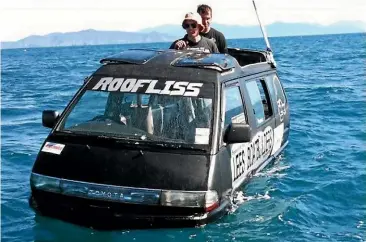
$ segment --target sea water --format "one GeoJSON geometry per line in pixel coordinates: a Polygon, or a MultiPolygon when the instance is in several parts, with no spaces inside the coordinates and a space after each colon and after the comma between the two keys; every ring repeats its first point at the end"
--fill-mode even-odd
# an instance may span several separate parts
{"type": "MultiPolygon", "coordinates": [[[[330,241],[366,241],[366,66],[366,34],[336,35],[270,38],[278,66],[279,75],[285,87],[290,105],[291,125],[290,142],[282,155],[270,166],[256,175],[249,183],[241,188],[235,198],[235,205],[228,215],[213,223],[197,228],[97,231],[35,214],[27,204],[30,191],[29,180],[31,169],[41,145],[50,130],[41,125],[42,110],[49,109],[62,111],[81,85],[84,79],[100,66],[99,60],[129,48],[168,48],[170,43],[73,47],[39,48],[1,50],[1,231],[2,241],[101,241],[105,242],[120,241],[330,241]]],[[[263,39],[240,39],[228,41],[230,47],[265,49],[263,39]]]]}

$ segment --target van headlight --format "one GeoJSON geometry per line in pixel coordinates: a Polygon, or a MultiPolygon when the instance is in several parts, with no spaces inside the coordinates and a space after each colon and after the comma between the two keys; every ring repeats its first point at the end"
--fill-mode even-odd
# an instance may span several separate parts
{"type": "Polygon", "coordinates": [[[217,192],[212,190],[208,191],[201,192],[187,191],[179,191],[165,190],[167,191],[162,191],[161,196],[160,203],[162,206],[185,207],[203,207],[206,211],[210,211],[218,207],[218,196],[217,192]]]}
{"type": "Polygon", "coordinates": [[[61,191],[60,184],[60,180],[59,178],[55,178],[42,175],[37,175],[39,174],[32,173],[31,175],[30,182],[31,186],[32,186],[37,189],[47,191],[60,193],[61,191]]]}

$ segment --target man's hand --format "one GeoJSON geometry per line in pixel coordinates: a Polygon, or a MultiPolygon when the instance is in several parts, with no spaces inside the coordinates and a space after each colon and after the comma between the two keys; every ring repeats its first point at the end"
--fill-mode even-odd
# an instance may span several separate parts
{"type": "Polygon", "coordinates": [[[176,42],[174,48],[178,50],[184,49],[187,45],[187,44],[184,40],[180,40],[176,42]]]}

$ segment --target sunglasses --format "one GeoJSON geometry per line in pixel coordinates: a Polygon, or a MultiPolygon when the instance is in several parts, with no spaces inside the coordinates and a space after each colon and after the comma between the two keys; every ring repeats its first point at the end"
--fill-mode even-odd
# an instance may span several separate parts
{"type": "Polygon", "coordinates": [[[194,29],[197,28],[197,24],[195,23],[190,24],[184,23],[183,26],[184,29],[188,29],[190,26],[194,29]]]}

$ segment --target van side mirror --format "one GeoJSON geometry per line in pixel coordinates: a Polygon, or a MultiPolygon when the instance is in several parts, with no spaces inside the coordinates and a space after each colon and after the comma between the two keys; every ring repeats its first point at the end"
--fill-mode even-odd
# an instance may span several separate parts
{"type": "Polygon", "coordinates": [[[57,122],[60,115],[57,111],[51,110],[44,110],[42,114],[42,124],[44,127],[53,128],[56,123],[57,122]]]}
{"type": "Polygon", "coordinates": [[[230,144],[235,143],[239,143],[250,142],[251,140],[251,128],[248,124],[238,123],[231,123],[227,128],[225,131],[225,133],[223,139],[224,142],[230,144]]]}

